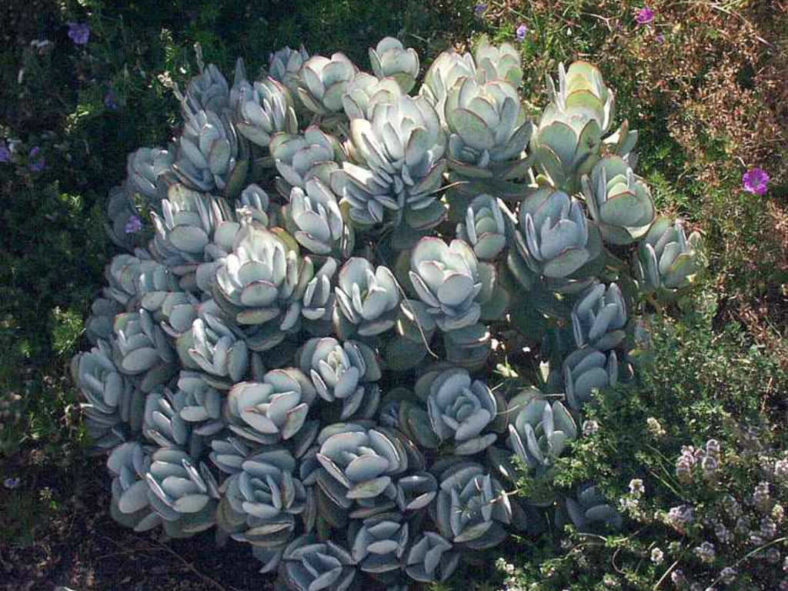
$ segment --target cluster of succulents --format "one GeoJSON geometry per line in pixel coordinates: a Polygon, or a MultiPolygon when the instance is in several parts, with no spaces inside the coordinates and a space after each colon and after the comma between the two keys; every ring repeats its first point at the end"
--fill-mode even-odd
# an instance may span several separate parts
{"type": "Polygon", "coordinates": [[[699,235],[686,236],[682,224],[657,217],[649,188],[633,171],[636,134],[624,124],[612,134],[613,95],[594,66],[580,61],[560,70],[558,89],[551,80],[551,100],[537,124],[529,120],[520,98],[520,57],[512,47],[483,44],[472,54],[442,53],[427,70],[419,87],[419,55],[388,37],[369,51],[373,74],[362,72],[341,52],[325,57],[287,48],[272,54],[266,76],[250,82],[240,61],[231,85],[215,66],[204,67],[181,94],[184,128],[168,148],[142,148],[128,158],[128,177],[111,195],[107,231],[123,252],[107,266],[107,287],[93,305],[86,332],[94,348],[73,358],[73,375],[84,396],[85,423],[99,450],[109,453],[113,517],[140,532],[161,525],[171,537],[185,537],[215,526],[223,537],[250,544],[263,572],[278,572],[284,584],[297,591],[343,590],[366,575],[393,588],[412,582],[444,581],[454,573],[464,553],[492,548],[513,532],[540,532],[551,518],[583,528],[620,526],[621,517],[592,484],[562,496],[534,499],[515,496],[517,468],[544,474],[580,435],[583,412],[598,390],[631,378],[632,314],[656,298],[669,300],[689,287],[700,269],[699,235]],[[493,378],[492,368],[510,358],[514,369],[505,380],[493,378]],[[140,231],[127,232],[130,217],[148,220],[140,231]],[[545,370],[537,377],[528,373],[541,362],[545,370]]]}

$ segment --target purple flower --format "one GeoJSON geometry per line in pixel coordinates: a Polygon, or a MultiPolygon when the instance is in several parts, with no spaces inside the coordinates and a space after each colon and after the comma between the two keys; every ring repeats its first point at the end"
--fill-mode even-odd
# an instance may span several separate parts
{"type": "Polygon", "coordinates": [[[68,37],[77,45],[85,45],[88,43],[90,35],[90,26],[86,23],[68,22],[68,37]]]}
{"type": "Polygon", "coordinates": [[[521,42],[525,39],[528,29],[528,28],[525,24],[521,24],[517,27],[516,32],[516,40],[520,42],[521,42]]]}
{"type": "Polygon", "coordinates": [[[767,172],[760,168],[754,168],[749,170],[743,175],[742,180],[744,190],[750,193],[758,195],[764,195],[767,190],[767,186],[769,182],[770,178],[767,172]]]}
{"type": "Polygon", "coordinates": [[[486,11],[488,7],[488,3],[477,3],[474,8],[474,12],[477,16],[482,14],[486,11]]]}
{"type": "Polygon", "coordinates": [[[34,172],[39,172],[43,171],[46,167],[46,162],[44,158],[40,153],[40,147],[36,146],[30,150],[28,157],[28,165],[30,170],[34,172]]]}
{"type": "Polygon", "coordinates": [[[644,25],[648,24],[653,21],[654,17],[654,11],[647,6],[643,6],[636,14],[636,20],[639,25],[644,25]]]}
{"type": "Polygon", "coordinates": [[[7,163],[11,162],[11,156],[12,158],[11,152],[5,142],[1,142],[0,145],[0,162],[7,163]]]}
{"type": "Polygon", "coordinates": [[[142,228],[142,222],[138,215],[131,215],[128,219],[125,225],[124,230],[126,234],[131,234],[139,232],[142,228]]]}
{"type": "Polygon", "coordinates": [[[665,40],[665,36],[661,33],[660,33],[656,35],[655,40],[659,45],[664,44],[665,40]]]}
{"type": "Polygon", "coordinates": [[[6,478],[3,483],[6,489],[14,489],[18,487],[20,483],[20,478],[16,477],[12,477],[10,478],[6,478]]]}
{"type": "Polygon", "coordinates": [[[104,104],[106,108],[113,111],[118,110],[119,106],[117,102],[117,98],[113,90],[109,89],[105,95],[104,100],[104,104]]]}

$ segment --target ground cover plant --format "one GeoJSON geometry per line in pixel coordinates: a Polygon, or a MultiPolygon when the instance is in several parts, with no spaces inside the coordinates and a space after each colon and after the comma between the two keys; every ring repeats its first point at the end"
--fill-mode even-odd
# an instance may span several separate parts
{"type": "MultiPolygon", "coordinates": [[[[707,5],[598,6],[491,3],[449,8],[440,21],[451,15],[459,51],[469,28],[487,32],[496,42],[510,41],[519,52],[525,81],[520,90],[532,105],[545,105],[543,75],[556,72],[557,62],[579,57],[600,63],[608,85],[617,89],[617,110],[641,131],[638,168],[651,186],[659,209],[682,215],[705,234],[710,268],[698,290],[645,319],[651,336],[649,352],[629,359],[637,368],[635,381],[600,392],[579,427],[582,434],[547,474],[521,478],[515,502],[547,493],[564,500],[590,479],[624,518],[621,533],[577,531],[568,536],[549,522],[546,534],[521,536],[492,550],[474,570],[476,585],[545,588],[774,588],[781,582],[782,433],[774,428],[784,414],[784,326],[779,287],[785,258],[780,240],[781,128],[774,124],[774,71],[781,56],[772,50],[779,21],[760,8],[707,5]],[[725,97],[737,107],[708,108],[714,96],[725,97]],[[731,505],[728,495],[742,508],[739,518],[723,512],[731,505]],[[707,51],[685,51],[685,43],[705,47],[707,51]],[[689,527],[675,518],[691,515],[689,527]],[[756,129],[760,142],[747,140],[756,129]]],[[[176,16],[147,11],[153,36],[124,27],[122,18],[141,17],[132,10],[119,20],[103,18],[100,5],[87,6],[87,12],[51,13],[32,27],[16,26],[28,49],[20,95],[6,101],[6,139],[24,138],[25,144],[10,142],[12,164],[1,169],[11,199],[5,217],[17,245],[36,219],[23,215],[25,194],[45,198],[53,230],[35,258],[24,261],[7,248],[3,252],[16,278],[5,286],[34,295],[50,315],[37,314],[18,297],[4,298],[4,331],[14,357],[3,364],[6,398],[3,435],[6,483],[0,495],[9,522],[2,557],[12,581],[34,586],[31,556],[46,580],[79,588],[104,588],[109,572],[133,573],[117,580],[130,587],[150,565],[162,565],[191,588],[245,588],[254,584],[256,569],[232,541],[222,552],[207,551],[213,536],[163,544],[149,535],[129,535],[113,528],[94,508],[110,504],[95,493],[105,488],[96,463],[85,463],[76,432],[75,397],[61,368],[78,345],[84,312],[98,287],[104,259],[112,250],[103,240],[104,190],[117,182],[125,155],[139,145],[163,144],[172,136],[178,102],[170,97],[170,78],[185,88],[194,59],[189,38],[202,41],[205,54],[232,72],[231,56],[244,53],[250,65],[264,62],[246,50],[263,38],[246,33],[256,26],[275,32],[285,44],[303,39],[321,54],[340,48],[361,65],[380,34],[354,20],[352,6],[311,7],[273,21],[244,20],[237,36],[226,31],[230,4],[173,21],[176,16]],[[75,91],[53,105],[39,130],[54,129],[52,135],[31,133],[29,96],[45,97],[31,86],[48,70],[75,91]],[[186,33],[160,36],[161,54],[143,49],[135,63],[148,74],[124,78],[107,58],[143,39],[158,38],[158,23],[186,33]],[[312,18],[342,23],[334,40],[312,18]],[[60,154],[81,157],[89,166],[64,167],[60,154]],[[367,41],[347,48],[340,39],[349,31],[367,41]],[[132,111],[150,120],[125,126],[123,114],[132,111]],[[219,555],[243,567],[227,574],[219,555]],[[124,134],[116,138],[109,122],[121,122],[124,134]],[[90,283],[74,282],[73,264],[90,283]],[[59,285],[66,280],[67,289],[44,289],[47,280],[59,285]],[[85,27],[67,27],[66,21],[90,24],[85,44],[85,27]],[[59,51],[50,53],[43,36],[51,38],[59,51]],[[104,129],[101,159],[94,149],[104,129]],[[91,231],[85,231],[85,211],[91,211],[91,231]],[[70,475],[53,481],[50,472],[70,475]],[[43,191],[55,177],[61,184],[43,191]],[[67,120],[71,103],[78,114],[67,120]],[[50,56],[64,67],[47,65],[50,56]]],[[[358,15],[388,31],[421,50],[423,72],[445,45],[429,17],[416,23],[369,10],[358,15]]],[[[496,367],[492,381],[519,387],[536,375],[521,362],[543,351],[529,342],[530,351],[496,367]]],[[[18,78],[21,51],[8,51],[4,76],[18,78]]],[[[262,40],[265,53],[281,44],[262,40]]],[[[455,232],[454,222],[440,231],[455,232]]]]}

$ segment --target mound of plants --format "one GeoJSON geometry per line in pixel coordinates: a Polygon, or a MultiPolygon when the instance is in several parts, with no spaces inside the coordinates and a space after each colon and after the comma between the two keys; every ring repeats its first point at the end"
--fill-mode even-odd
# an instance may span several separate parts
{"type": "Polygon", "coordinates": [[[590,531],[620,528],[623,517],[590,481],[571,494],[514,495],[520,470],[543,477],[582,434],[584,408],[594,404],[595,391],[633,379],[633,361],[649,340],[637,314],[661,309],[689,289],[702,266],[697,232],[687,236],[681,221],[658,217],[649,188],[634,172],[637,132],[614,122],[614,94],[591,63],[575,62],[549,82],[550,102],[533,122],[518,94],[524,82],[517,50],[482,42],[472,54],[445,52],[431,64],[419,85],[420,57],[391,37],[369,50],[372,73],[360,71],[342,52],[326,57],[286,48],[272,54],[267,71],[251,82],[239,60],[232,83],[199,56],[201,74],[180,91],[184,127],[168,147],[138,149],[128,157],[127,179],[109,195],[107,232],[123,251],[106,267],[107,286],[92,307],[85,331],[95,347],[73,358],[73,373],[84,397],[85,422],[98,452],[108,453],[113,518],[139,532],[161,527],[170,538],[188,537],[214,527],[219,544],[231,539],[249,544],[263,572],[279,572],[278,582],[298,591],[343,590],[368,578],[393,588],[414,582],[446,581],[463,558],[498,545],[512,533],[537,536],[552,524],[590,531]]]}

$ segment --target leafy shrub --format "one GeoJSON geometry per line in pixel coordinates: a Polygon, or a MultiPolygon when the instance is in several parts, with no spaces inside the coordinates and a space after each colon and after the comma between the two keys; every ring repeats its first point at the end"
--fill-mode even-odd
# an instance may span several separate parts
{"type": "Polygon", "coordinates": [[[529,121],[516,90],[523,78],[515,49],[482,42],[471,54],[443,53],[431,65],[417,94],[409,95],[419,73],[419,56],[391,37],[369,50],[375,76],[360,72],[345,55],[313,56],[287,47],[271,55],[267,77],[250,83],[239,60],[232,85],[197,53],[201,74],[179,91],[184,127],[167,148],[141,148],[128,157],[126,181],[110,193],[107,230],[114,243],[128,252],[116,256],[106,269],[107,284],[85,326],[94,348],[73,358],[72,371],[85,399],[86,426],[98,450],[109,452],[113,517],[140,532],[161,525],[170,537],[187,537],[217,525],[220,537],[249,543],[264,572],[277,570],[291,589],[348,588],[359,570],[384,583],[446,581],[463,555],[499,545],[511,530],[539,534],[553,520],[588,532],[620,528],[623,516],[590,481],[567,493],[512,497],[518,463],[543,480],[552,477],[564,451],[581,435],[582,417],[598,390],[632,380],[635,355],[644,355],[644,333],[627,320],[646,301],[659,306],[682,300],[701,268],[700,236],[686,234],[681,222],[658,217],[648,187],[632,170],[637,135],[625,122],[613,133],[613,96],[596,67],[582,61],[561,68],[548,105],[536,125],[529,121]],[[505,379],[489,379],[496,366],[505,379]]]}

